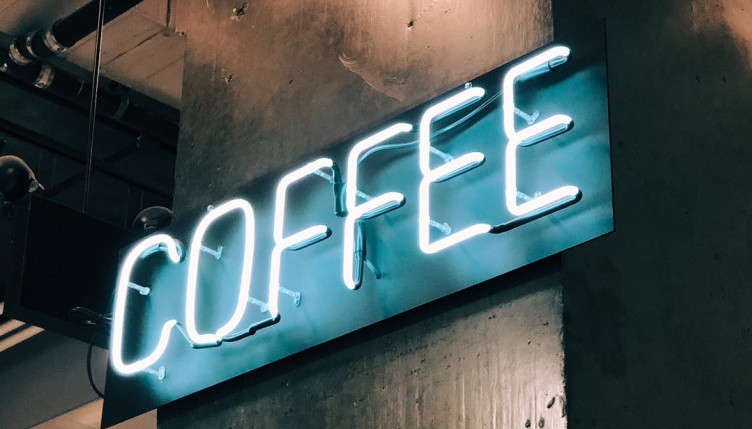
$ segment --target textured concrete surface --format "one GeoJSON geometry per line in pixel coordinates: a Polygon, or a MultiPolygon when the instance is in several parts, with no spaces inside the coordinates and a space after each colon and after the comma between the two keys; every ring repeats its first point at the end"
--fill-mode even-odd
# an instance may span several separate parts
{"type": "Polygon", "coordinates": [[[566,428],[562,379],[563,361],[561,338],[561,290],[557,259],[505,277],[505,282],[489,282],[354,335],[348,336],[159,409],[158,417],[160,429],[211,428],[521,428],[529,427],[566,428]]]}
{"type": "MultiPolygon", "coordinates": [[[[221,198],[263,174],[292,167],[344,137],[361,131],[552,40],[550,2],[544,0],[476,1],[393,1],[377,2],[333,0],[289,3],[212,0],[174,3],[175,28],[186,33],[187,46],[181,133],[177,162],[175,205],[176,218],[221,198]]],[[[450,300],[345,338],[159,409],[159,428],[272,427],[341,428],[370,427],[532,427],[565,428],[561,328],[561,287],[555,266],[535,269],[510,290],[510,279],[478,287],[486,292],[457,304],[450,300]]]]}
{"type": "Polygon", "coordinates": [[[752,156],[752,5],[748,0],[710,1],[554,1],[556,31],[570,20],[576,21],[585,10],[606,17],[607,24],[616,233],[563,254],[567,390],[570,428],[748,428],[752,419],[750,363],[752,356],[752,227],[752,181],[749,173],[752,156]]]}
{"type": "MultiPolygon", "coordinates": [[[[175,208],[176,218],[223,197],[257,177],[301,163],[318,150],[383,121],[551,40],[552,31],[549,1],[398,1],[376,2],[331,0],[293,3],[210,0],[206,2],[177,2],[175,8],[176,29],[186,32],[187,44],[181,135],[177,163],[175,208]]],[[[159,409],[160,428],[271,427],[341,428],[368,427],[532,427],[565,428],[561,328],[561,286],[554,266],[533,269],[510,290],[510,278],[481,286],[460,304],[451,299],[322,347],[159,409]]]]}
{"type": "Polygon", "coordinates": [[[187,210],[205,206],[266,173],[293,167],[319,150],[348,136],[382,123],[387,119],[548,42],[552,36],[550,2],[545,0],[469,1],[359,1],[331,0],[285,3],[271,1],[247,2],[231,0],[183,1],[173,4],[176,29],[186,32],[187,42],[180,143],[178,151],[174,207],[178,220],[187,210]]]}

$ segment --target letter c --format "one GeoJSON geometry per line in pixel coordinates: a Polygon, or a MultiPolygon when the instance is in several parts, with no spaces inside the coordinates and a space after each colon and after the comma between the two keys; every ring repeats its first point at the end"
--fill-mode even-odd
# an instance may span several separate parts
{"type": "Polygon", "coordinates": [[[142,371],[155,363],[165,351],[170,337],[170,329],[178,323],[175,319],[171,319],[163,324],[158,344],[148,356],[131,363],[123,363],[122,349],[123,330],[125,319],[126,304],[131,275],[134,266],[138,259],[143,259],[158,251],[165,251],[172,263],[179,263],[183,258],[182,248],[179,242],[166,234],[158,234],[146,238],[133,247],[127,255],[123,263],[118,277],[110,349],[112,366],[120,374],[127,375],[142,371]]]}

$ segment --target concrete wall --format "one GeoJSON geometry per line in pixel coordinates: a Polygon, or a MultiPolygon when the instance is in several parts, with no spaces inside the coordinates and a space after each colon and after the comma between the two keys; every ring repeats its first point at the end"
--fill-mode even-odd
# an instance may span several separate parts
{"type": "MultiPolygon", "coordinates": [[[[365,129],[552,40],[550,2],[543,0],[467,1],[384,1],[248,2],[241,15],[236,12],[244,2],[211,0],[173,2],[177,29],[186,32],[187,46],[180,145],[177,160],[175,207],[176,218],[221,198],[263,174],[296,166],[318,150],[365,129]]],[[[565,428],[564,419],[561,290],[557,259],[491,283],[361,332],[159,409],[160,428],[269,427],[530,427],[565,428]]]]}
{"type": "Polygon", "coordinates": [[[163,429],[206,428],[499,428],[525,427],[566,428],[564,412],[561,293],[557,259],[506,277],[504,282],[490,282],[361,332],[341,339],[158,409],[158,428],[163,429]]]}
{"type": "Polygon", "coordinates": [[[556,0],[553,7],[557,30],[577,21],[585,11],[606,17],[607,25],[616,232],[563,254],[567,394],[570,428],[746,428],[752,419],[750,363],[752,359],[752,227],[750,164],[752,155],[752,4],[748,0],[576,1],[556,0]]]}
{"type": "Polygon", "coordinates": [[[178,148],[174,208],[177,219],[191,209],[207,205],[264,174],[290,168],[345,137],[360,132],[548,42],[552,36],[550,0],[463,1],[431,0],[350,1],[346,0],[321,0],[283,4],[273,1],[241,2],[233,0],[210,0],[206,3],[185,0],[174,3],[176,28],[186,32],[187,42],[180,141],[178,148]],[[248,4],[241,16],[235,16],[232,9],[248,4]]]}
{"type": "MultiPolygon", "coordinates": [[[[582,15],[607,17],[616,233],[563,254],[568,421],[571,428],[714,427],[748,427],[751,415],[752,301],[752,244],[749,164],[752,159],[752,7],[747,0],[674,0],[658,1],[554,0],[557,32],[575,28],[582,15]]],[[[408,2],[403,6],[373,2],[353,4],[341,11],[331,2],[298,10],[254,4],[241,21],[230,21],[230,2],[210,2],[210,8],[191,7],[184,22],[190,40],[184,93],[187,98],[176,208],[197,206],[252,177],[295,161],[298,153],[314,149],[440,91],[500,61],[472,65],[463,73],[439,76],[450,68],[418,59],[429,52],[428,41],[450,44],[439,9],[454,12],[458,4],[408,2]],[[403,49],[377,50],[383,34],[403,49]],[[424,38],[417,44],[419,31],[445,33],[424,38]]],[[[325,357],[295,363],[300,368],[280,371],[249,387],[228,387],[215,402],[211,392],[163,410],[161,427],[250,426],[254,420],[263,428],[286,424],[311,427],[458,427],[459,380],[478,371],[479,389],[494,389],[500,377],[522,377],[532,361],[516,360],[496,345],[513,343],[526,326],[537,326],[541,304],[556,326],[558,288],[543,277],[508,293],[501,291],[398,331],[388,332],[325,357]],[[514,365],[483,363],[471,353],[487,341],[500,362],[518,362],[514,365]],[[441,363],[446,352],[465,356],[451,370],[438,364],[418,365],[426,355],[441,363]],[[500,308],[519,324],[504,319],[507,329],[488,322],[487,315],[500,308]],[[447,401],[447,407],[432,404],[418,412],[422,392],[433,392],[433,401],[447,401]],[[480,330],[469,336],[457,335],[458,329],[478,324],[480,330]],[[380,387],[397,390],[395,397],[378,394],[380,387]],[[385,417],[392,410],[405,418],[385,417]],[[361,410],[364,398],[370,411],[361,410]]],[[[515,26],[545,21],[528,14],[517,18],[515,6],[501,14],[477,13],[481,22],[502,22],[503,29],[481,26],[470,35],[481,37],[494,28],[506,43],[528,40],[506,51],[516,55],[540,41],[504,33],[515,26]]],[[[511,401],[499,400],[496,413],[522,418],[511,401]]],[[[481,407],[467,426],[480,428],[493,412],[481,407]]],[[[464,38],[460,45],[489,47],[481,57],[497,48],[464,38]]],[[[522,421],[492,420],[502,427],[525,427],[522,421]]],[[[555,328],[534,339],[548,344],[556,335],[555,328]]]]}

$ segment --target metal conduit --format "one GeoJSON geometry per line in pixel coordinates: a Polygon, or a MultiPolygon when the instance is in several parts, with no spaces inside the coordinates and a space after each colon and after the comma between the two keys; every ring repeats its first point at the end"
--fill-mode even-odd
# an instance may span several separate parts
{"type": "MultiPolygon", "coordinates": [[[[19,65],[27,65],[31,63],[63,52],[74,45],[96,29],[98,20],[98,1],[92,1],[70,15],[55,22],[51,29],[32,32],[25,36],[16,37],[9,47],[9,55],[12,61],[19,65]]],[[[109,0],[104,11],[104,24],[106,24],[124,13],[141,2],[143,0],[109,0]]]]}
{"type": "MultiPolygon", "coordinates": [[[[0,71],[16,79],[69,101],[73,102],[83,108],[88,108],[91,92],[91,84],[81,80],[71,74],[55,68],[42,60],[63,52],[95,30],[97,26],[98,10],[98,2],[94,0],[66,17],[60,19],[48,30],[41,30],[13,38],[4,51],[0,48],[0,71]]],[[[108,88],[101,88],[98,94],[97,114],[114,119],[161,142],[175,146],[178,134],[177,110],[156,101],[160,106],[160,110],[170,112],[170,118],[130,102],[130,88],[114,82],[108,88]]],[[[142,1],[143,0],[108,0],[104,13],[105,25],[142,1]]]]}

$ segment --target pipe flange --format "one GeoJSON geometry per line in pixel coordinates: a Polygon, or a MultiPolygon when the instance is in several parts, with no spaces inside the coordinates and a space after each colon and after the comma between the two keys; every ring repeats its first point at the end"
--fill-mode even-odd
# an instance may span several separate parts
{"type": "Polygon", "coordinates": [[[8,48],[8,55],[11,60],[18,65],[23,66],[27,65],[33,62],[33,60],[25,57],[16,46],[15,41],[11,42],[8,48]]]}
{"type": "Polygon", "coordinates": [[[68,48],[60,43],[55,37],[51,29],[45,32],[43,39],[44,44],[49,50],[58,54],[66,51],[68,48]]]}
{"type": "Polygon", "coordinates": [[[34,59],[38,59],[39,57],[36,52],[35,53],[32,44],[33,46],[33,40],[35,33],[33,32],[27,35],[24,41],[24,45],[26,50],[30,56],[34,59]]]}
{"type": "Polygon", "coordinates": [[[43,90],[49,88],[53,82],[55,73],[53,68],[49,64],[43,63],[40,72],[33,84],[36,87],[43,90]]]}

